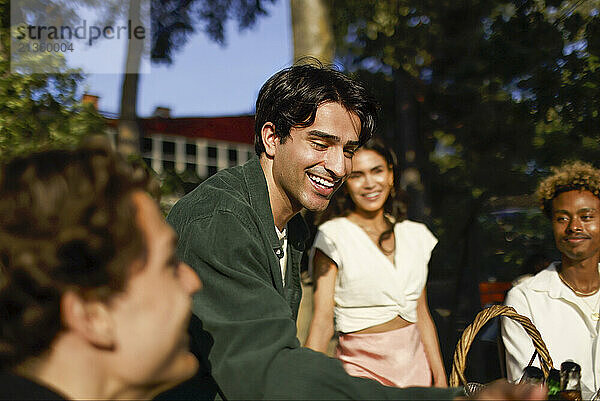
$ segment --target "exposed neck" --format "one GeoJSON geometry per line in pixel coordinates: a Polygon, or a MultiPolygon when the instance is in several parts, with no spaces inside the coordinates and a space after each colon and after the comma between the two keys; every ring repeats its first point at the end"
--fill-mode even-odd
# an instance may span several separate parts
{"type": "Polygon", "coordinates": [[[29,379],[44,385],[70,399],[150,399],[158,392],[154,389],[144,388],[133,388],[117,378],[111,376],[95,356],[100,350],[79,347],[81,342],[60,336],[51,347],[52,351],[43,357],[31,359],[15,368],[16,373],[29,379]]]}
{"type": "Polygon", "coordinates": [[[263,153],[260,158],[260,163],[266,179],[271,209],[276,227],[281,231],[284,229],[290,219],[302,209],[302,206],[292,201],[286,193],[283,188],[279,187],[273,175],[273,164],[272,159],[269,158],[263,153]]]}
{"type": "Polygon", "coordinates": [[[382,208],[376,211],[366,211],[359,209],[355,209],[350,213],[349,217],[360,223],[374,227],[382,227],[387,225],[388,223],[384,216],[384,209],[382,208]]]}
{"type": "Polygon", "coordinates": [[[562,263],[560,271],[564,279],[565,279],[579,290],[583,292],[592,291],[600,286],[600,277],[598,267],[599,257],[588,258],[588,259],[581,261],[573,261],[563,255],[562,259],[562,263]]]}

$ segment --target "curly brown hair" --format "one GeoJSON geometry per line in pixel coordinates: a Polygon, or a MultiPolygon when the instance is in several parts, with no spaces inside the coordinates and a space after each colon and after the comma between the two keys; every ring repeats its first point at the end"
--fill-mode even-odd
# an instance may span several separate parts
{"type": "Polygon", "coordinates": [[[559,194],[574,190],[586,190],[594,194],[595,196],[600,198],[600,171],[590,164],[579,161],[575,161],[565,163],[558,168],[554,167],[551,169],[553,174],[541,181],[537,189],[536,194],[540,207],[544,214],[550,218],[552,217],[552,202],[559,194]]]}
{"type": "Polygon", "coordinates": [[[51,150],[17,158],[4,165],[0,171],[0,368],[14,366],[47,350],[62,328],[60,305],[62,294],[67,290],[76,291],[82,298],[104,300],[125,287],[133,260],[146,258],[145,243],[135,221],[136,210],[131,198],[133,191],[156,189],[156,185],[144,168],[125,161],[105,146],[94,145],[73,150],[51,150]]]}

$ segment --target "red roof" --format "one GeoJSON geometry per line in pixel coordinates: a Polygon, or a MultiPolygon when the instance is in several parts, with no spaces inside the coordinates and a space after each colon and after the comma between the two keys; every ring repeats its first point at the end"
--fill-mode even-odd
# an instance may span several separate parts
{"type": "MultiPolygon", "coordinates": [[[[160,134],[176,136],[182,136],[190,138],[203,138],[249,144],[254,144],[254,116],[245,116],[221,117],[194,117],[172,118],[163,118],[155,117],[139,119],[144,135],[160,134]]],[[[114,125],[118,124],[118,120],[108,120],[109,124],[114,125]]]]}
{"type": "Polygon", "coordinates": [[[250,144],[254,144],[254,116],[237,116],[233,117],[214,117],[166,118],[161,118],[155,117],[151,118],[139,119],[144,132],[151,135],[157,133],[168,135],[183,136],[190,138],[203,138],[250,144]]]}

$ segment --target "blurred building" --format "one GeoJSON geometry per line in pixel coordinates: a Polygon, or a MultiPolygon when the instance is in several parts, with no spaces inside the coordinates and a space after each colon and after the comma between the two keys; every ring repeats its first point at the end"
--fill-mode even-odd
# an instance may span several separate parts
{"type": "MultiPolygon", "coordinates": [[[[163,107],[157,107],[151,117],[138,119],[141,135],[140,142],[141,154],[146,162],[156,173],[160,174],[165,171],[185,172],[196,174],[199,178],[204,179],[223,169],[237,165],[242,164],[254,155],[254,115],[216,117],[171,117],[171,109],[163,107]]],[[[117,132],[118,116],[110,113],[100,112],[107,118],[107,133],[114,145],[116,141],[117,132]]],[[[97,108],[99,97],[84,93],[83,101],[92,104],[97,108]]]]}

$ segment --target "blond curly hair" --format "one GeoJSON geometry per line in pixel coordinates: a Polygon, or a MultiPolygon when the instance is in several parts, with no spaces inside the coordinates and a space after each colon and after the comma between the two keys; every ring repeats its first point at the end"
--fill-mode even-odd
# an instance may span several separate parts
{"type": "Polygon", "coordinates": [[[590,164],[578,161],[564,163],[560,168],[555,167],[551,168],[553,174],[541,181],[537,189],[536,194],[541,209],[548,217],[552,217],[552,202],[559,194],[573,190],[588,190],[600,199],[600,170],[595,168],[590,164]]]}

